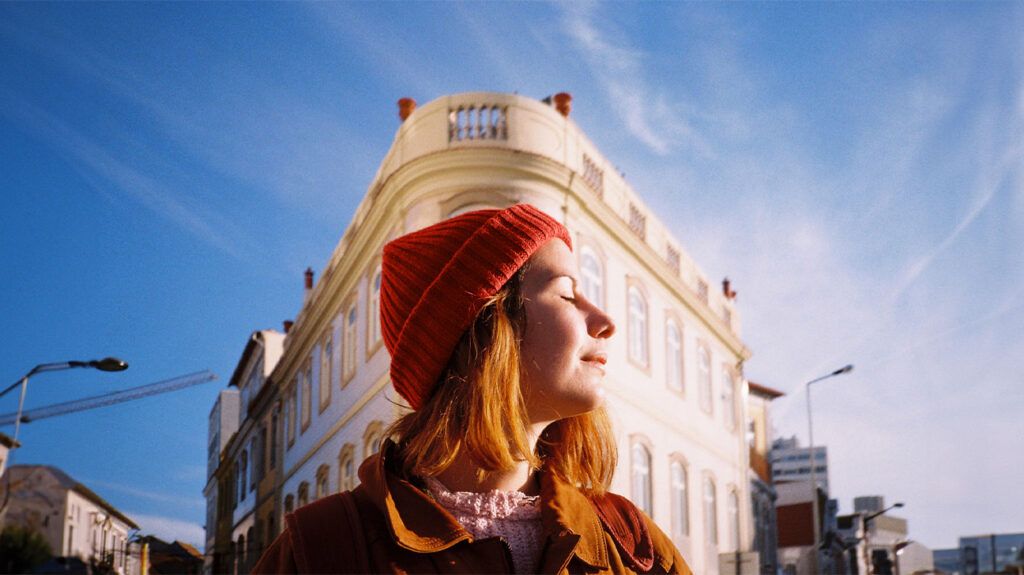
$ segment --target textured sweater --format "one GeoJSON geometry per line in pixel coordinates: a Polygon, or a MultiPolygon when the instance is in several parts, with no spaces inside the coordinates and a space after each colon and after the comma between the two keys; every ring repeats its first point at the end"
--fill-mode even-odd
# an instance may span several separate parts
{"type": "Polygon", "coordinates": [[[541,543],[542,529],[539,501],[539,496],[528,496],[521,492],[493,490],[485,493],[461,492],[451,492],[437,479],[427,477],[426,482],[430,495],[478,540],[497,536],[503,538],[509,545],[516,573],[524,574],[536,571],[542,549],[541,543]]]}

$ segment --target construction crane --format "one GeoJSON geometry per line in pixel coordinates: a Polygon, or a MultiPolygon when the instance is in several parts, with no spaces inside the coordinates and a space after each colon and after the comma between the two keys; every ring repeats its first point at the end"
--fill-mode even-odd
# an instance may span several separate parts
{"type": "MultiPolygon", "coordinates": [[[[21,423],[27,423],[41,419],[82,411],[89,410],[183,389],[217,379],[217,375],[207,370],[194,373],[145,385],[81,399],[54,404],[22,412],[21,423]]],[[[0,415],[0,425],[6,425],[13,424],[17,416],[16,412],[0,415]]]]}

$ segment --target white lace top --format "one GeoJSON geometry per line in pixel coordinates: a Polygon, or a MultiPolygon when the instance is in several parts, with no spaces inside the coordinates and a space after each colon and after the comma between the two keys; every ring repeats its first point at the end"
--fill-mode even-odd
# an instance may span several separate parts
{"type": "Polygon", "coordinates": [[[429,492],[440,505],[456,518],[463,527],[473,535],[475,540],[498,536],[503,538],[509,544],[516,573],[531,573],[537,570],[542,548],[542,532],[539,496],[528,496],[521,492],[493,490],[485,493],[461,492],[451,492],[436,478],[426,478],[426,484],[429,492]]]}

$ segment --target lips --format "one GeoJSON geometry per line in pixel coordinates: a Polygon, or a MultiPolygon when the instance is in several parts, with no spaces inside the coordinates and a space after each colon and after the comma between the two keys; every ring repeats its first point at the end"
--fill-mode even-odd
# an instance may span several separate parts
{"type": "Polygon", "coordinates": [[[593,364],[602,368],[607,364],[607,354],[603,352],[597,352],[595,353],[589,354],[582,357],[582,361],[593,364]]]}

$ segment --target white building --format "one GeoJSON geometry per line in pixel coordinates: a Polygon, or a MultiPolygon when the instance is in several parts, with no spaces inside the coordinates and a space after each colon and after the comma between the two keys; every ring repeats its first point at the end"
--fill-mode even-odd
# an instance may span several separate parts
{"type": "Polygon", "coordinates": [[[16,443],[13,438],[3,433],[0,433],[0,477],[2,477],[8,461],[9,459],[9,451],[16,448],[16,443]]]}
{"type": "Polygon", "coordinates": [[[826,446],[800,447],[796,437],[778,439],[773,442],[770,457],[774,483],[811,481],[811,459],[813,455],[817,485],[828,495],[829,491],[828,472],[828,458],[826,446]]]}
{"type": "Polygon", "coordinates": [[[280,392],[283,460],[278,493],[281,514],[323,495],[355,486],[358,463],[376,450],[385,427],[402,411],[401,399],[389,385],[387,353],[382,344],[379,321],[380,253],[387,240],[470,210],[530,202],[565,224],[573,236],[584,292],[614,318],[618,334],[610,341],[607,374],[608,403],[618,434],[620,462],[612,487],[646,510],[676,542],[696,573],[717,574],[721,555],[750,550],[753,536],[746,422],[747,385],[741,367],[750,354],[740,339],[740,323],[731,289],[716,290],[671,232],[671,222],[661,222],[569,117],[568,94],[554,96],[555,105],[514,94],[468,93],[442,97],[414,110],[415,103],[403,98],[403,121],[366,194],[284,341],[284,352],[269,378],[280,392]]]}
{"type": "MultiPolygon", "coordinates": [[[[56,467],[40,465],[13,465],[8,470],[11,492],[4,524],[16,524],[33,530],[44,536],[56,556],[77,557],[85,561],[94,558],[98,560],[109,559],[119,574],[133,574],[139,571],[138,559],[129,549],[130,531],[139,529],[135,523],[86,486],[76,481],[56,467]]],[[[7,478],[0,482],[0,500],[3,496],[7,478]]]]}

